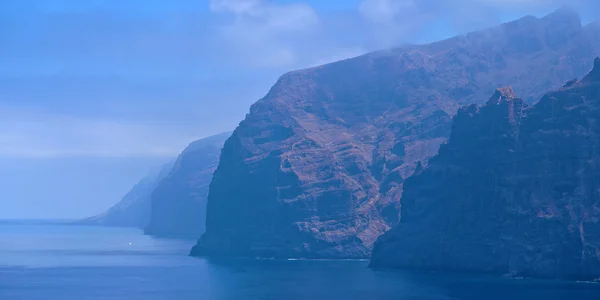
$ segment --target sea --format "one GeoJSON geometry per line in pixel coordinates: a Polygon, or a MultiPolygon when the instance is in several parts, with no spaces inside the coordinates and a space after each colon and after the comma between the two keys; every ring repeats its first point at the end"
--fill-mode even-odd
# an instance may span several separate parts
{"type": "Polygon", "coordinates": [[[468,275],[428,272],[371,270],[365,260],[285,260],[249,259],[212,260],[187,256],[195,241],[182,239],[163,239],[147,236],[137,229],[0,222],[0,300],[219,300],[224,299],[247,300],[289,300],[302,299],[317,300],[358,299],[445,300],[451,299],[520,300],[542,299],[547,300],[600,299],[600,284],[595,283],[521,279],[508,279],[495,276],[468,275]]]}

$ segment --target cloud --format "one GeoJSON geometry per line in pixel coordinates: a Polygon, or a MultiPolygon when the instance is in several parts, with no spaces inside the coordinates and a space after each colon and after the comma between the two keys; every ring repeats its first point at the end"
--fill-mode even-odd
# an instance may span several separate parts
{"type": "Polygon", "coordinates": [[[435,12],[441,16],[467,10],[478,10],[485,7],[506,10],[510,10],[532,8],[545,8],[550,7],[555,9],[562,5],[577,6],[583,4],[590,3],[592,0],[457,0],[453,1],[437,0],[361,0],[359,7],[359,11],[366,17],[375,22],[388,22],[400,16],[409,17],[419,13],[435,12]]]}
{"type": "MultiPolygon", "coordinates": [[[[173,3],[167,14],[156,6],[150,15],[135,15],[128,7],[120,7],[118,13],[111,12],[108,5],[97,11],[78,8],[75,12],[64,9],[59,12],[26,12],[26,4],[19,8],[19,14],[0,14],[0,104],[20,111],[14,114],[0,113],[0,156],[54,156],[77,155],[104,156],[157,156],[175,153],[191,139],[230,129],[235,126],[247,111],[248,106],[262,96],[281,73],[294,69],[308,67],[356,56],[376,49],[395,46],[414,39],[433,27],[432,21],[447,21],[461,31],[492,22],[497,22],[498,11],[517,11],[526,9],[555,8],[566,0],[454,0],[362,0],[355,10],[342,12],[318,11],[307,2],[299,0],[274,1],[262,0],[206,0],[201,2],[202,10],[188,10],[191,6],[173,3]],[[39,108],[43,113],[23,111],[26,106],[39,108]]],[[[572,0],[573,5],[584,5],[584,0],[572,0]]],[[[89,2],[71,1],[83,7],[89,2]]],[[[155,0],[154,5],[167,2],[155,0]]]]}
{"type": "Polygon", "coordinates": [[[225,11],[227,12],[231,12],[239,14],[242,14],[255,11],[260,8],[261,4],[264,4],[262,0],[210,0],[209,6],[212,11],[221,12],[225,11]]]}
{"type": "Polygon", "coordinates": [[[168,126],[156,124],[109,119],[87,118],[79,118],[71,116],[44,113],[4,107],[0,116],[0,157],[27,158],[93,157],[121,158],[126,157],[174,157],[183,150],[186,145],[197,138],[175,126],[168,126]]]}
{"type": "MultiPolygon", "coordinates": [[[[234,15],[235,21],[240,22],[249,22],[244,24],[253,23],[260,26],[274,34],[305,30],[319,23],[319,19],[315,10],[309,4],[298,2],[279,4],[273,1],[259,0],[210,0],[210,10],[216,13],[230,13],[234,15]]],[[[234,25],[239,25],[239,23],[234,23],[234,25]]]]}
{"type": "Polygon", "coordinates": [[[410,36],[418,35],[422,26],[427,20],[427,13],[421,9],[420,0],[363,0],[360,4],[358,9],[361,15],[372,24],[371,32],[375,38],[375,42],[383,47],[387,47],[396,46],[410,36]]]}
{"type": "Polygon", "coordinates": [[[418,40],[419,36],[435,27],[451,27],[455,33],[462,33],[487,27],[526,15],[543,15],[565,5],[587,13],[591,11],[597,12],[600,2],[593,0],[455,0],[451,1],[441,0],[362,0],[359,5],[359,11],[363,18],[369,22],[378,43],[385,46],[393,46],[404,40],[418,40]]]}
{"type": "Polygon", "coordinates": [[[257,0],[210,0],[210,8],[212,12],[225,19],[217,25],[217,29],[226,44],[233,55],[240,56],[242,60],[254,67],[277,67],[294,65],[299,62],[298,54],[294,46],[294,42],[291,36],[312,34],[319,24],[319,18],[316,11],[309,5],[299,2],[280,4],[271,1],[257,0]]]}
{"type": "Polygon", "coordinates": [[[376,23],[391,23],[396,22],[399,17],[409,15],[417,6],[416,0],[363,0],[359,6],[359,11],[369,20],[376,23]]]}
{"type": "Polygon", "coordinates": [[[468,0],[474,4],[479,4],[496,6],[507,7],[513,7],[511,8],[518,7],[522,8],[525,7],[544,7],[562,5],[568,3],[574,3],[578,2],[577,0],[573,1],[553,0],[468,0]]]}
{"type": "MultiPolygon", "coordinates": [[[[21,205],[23,216],[61,216],[79,203],[81,212],[92,213],[101,209],[100,204],[115,199],[144,173],[150,161],[162,161],[175,156],[190,142],[198,138],[233,129],[248,111],[248,106],[266,93],[279,75],[287,71],[326,63],[362,54],[366,52],[416,41],[425,32],[432,41],[453,34],[445,29],[451,25],[458,33],[499,22],[503,13],[512,13],[508,20],[530,13],[541,14],[568,2],[597,19],[600,0],[364,0],[342,1],[320,0],[61,0],[0,1],[0,170],[4,170],[3,198],[21,205]],[[340,1],[347,9],[350,2],[361,3],[350,10],[342,11],[336,8],[340,1]],[[36,182],[36,189],[31,189],[31,182],[36,182]]],[[[14,217],[15,210],[7,210],[6,204],[0,211],[14,217]]]]}
{"type": "Polygon", "coordinates": [[[579,9],[586,7],[597,7],[597,1],[593,0],[456,0],[452,1],[438,0],[362,0],[359,5],[359,9],[362,15],[373,22],[386,22],[397,21],[400,17],[410,19],[421,14],[432,14],[438,17],[454,17],[458,16],[468,19],[474,18],[478,20],[479,16],[473,15],[465,15],[464,12],[483,12],[483,11],[500,13],[505,12],[545,14],[547,9],[554,10],[562,6],[567,6],[579,9]]]}
{"type": "Polygon", "coordinates": [[[356,47],[358,48],[347,48],[341,49],[334,54],[333,55],[320,57],[320,58],[312,63],[307,65],[307,67],[314,67],[330,63],[347,59],[359,56],[369,52],[364,49],[356,47]]]}

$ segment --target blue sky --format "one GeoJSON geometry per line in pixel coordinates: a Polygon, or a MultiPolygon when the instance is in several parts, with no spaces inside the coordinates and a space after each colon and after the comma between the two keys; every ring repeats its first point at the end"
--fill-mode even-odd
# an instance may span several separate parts
{"type": "Polygon", "coordinates": [[[0,218],[70,218],[98,213],[114,203],[145,173],[173,157],[190,142],[198,138],[233,129],[247,112],[250,105],[261,97],[282,72],[325,63],[407,43],[429,42],[513,19],[527,14],[542,15],[567,2],[584,12],[583,18],[586,22],[599,15],[598,1],[528,0],[272,0],[0,0],[0,183],[0,218]]]}

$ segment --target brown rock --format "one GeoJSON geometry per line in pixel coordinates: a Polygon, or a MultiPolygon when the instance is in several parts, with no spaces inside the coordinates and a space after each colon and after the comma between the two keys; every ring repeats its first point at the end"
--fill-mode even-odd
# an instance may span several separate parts
{"type": "Polygon", "coordinates": [[[600,48],[595,40],[589,38],[594,27],[582,28],[578,17],[567,12],[539,19],[528,17],[496,27],[434,43],[377,52],[315,68],[292,72],[282,76],[263,99],[256,102],[225,145],[210,188],[206,232],[192,251],[192,255],[208,255],[282,257],[368,257],[375,239],[399,221],[400,200],[405,179],[413,173],[420,160],[425,167],[428,158],[436,154],[439,146],[449,135],[452,116],[461,105],[481,100],[498,86],[512,85],[519,94],[534,99],[550,88],[587,71],[585,65],[600,48]],[[562,21],[559,29],[554,29],[556,17],[562,21]]]}
{"type": "Polygon", "coordinates": [[[597,76],[600,66],[597,59],[594,68],[583,80],[546,95],[534,107],[529,107],[519,99],[513,99],[499,104],[489,103],[479,109],[473,105],[461,110],[454,121],[451,137],[423,171],[407,180],[402,200],[402,222],[379,238],[373,251],[371,267],[396,268],[413,268],[473,271],[525,276],[581,280],[592,280],[600,278],[600,152],[600,77],[597,76]]]}

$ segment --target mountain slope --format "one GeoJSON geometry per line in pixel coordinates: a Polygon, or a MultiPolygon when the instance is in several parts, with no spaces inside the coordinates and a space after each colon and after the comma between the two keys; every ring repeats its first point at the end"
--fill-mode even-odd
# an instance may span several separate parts
{"type": "Polygon", "coordinates": [[[482,271],[513,275],[585,280],[600,279],[600,59],[596,58],[593,71],[580,81],[570,80],[563,88],[545,95],[534,107],[529,107],[508,89],[499,90],[482,108],[472,105],[460,110],[454,121],[451,138],[425,168],[406,181],[402,204],[402,219],[399,225],[379,238],[373,251],[371,266],[482,271]]]}
{"type": "Polygon", "coordinates": [[[151,198],[152,208],[150,214],[150,221],[144,230],[148,234],[162,236],[174,236],[199,237],[205,230],[206,200],[208,193],[208,189],[213,173],[217,166],[222,146],[226,139],[230,136],[232,132],[228,132],[198,140],[192,143],[180,154],[171,171],[155,188],[151,198]]]}
{"type": "Polygon", "coordinates": [[[210,188],[207,212],[207,230],[192,251],[192,255],[258,256],[275,257],[368,257],[376,238],[398,222],[400,202],[404,180],[413,173],[420,161],[424,166],[428,158],[436,154],[439,145],[449,137],[452,117],[461,105],[476,102],[499,86],[509,84],[528,99],[536,99],[550,88],[587,71],[586,62],[593,58],[598,49],[597,26],[582,27],[577,15],[567,10],[560,10],[543,18],[526,17],[497,27],[430,44],[377,52],[315,68],[292,72],[282,76],[264,98],[252,105],[250,112],[226,142],[210,188]]]}
{"type": "Polygon", "coordinates": [[[150,197],[157,183],[167,176],[174,164],[174,160],[164,165],[158,170],[149,174],[141,180],[115,205],[102,214],[73,222],[70,224],[81,225],[104,226],[144,228],[148,224],[150,217],[150,197]]]}

